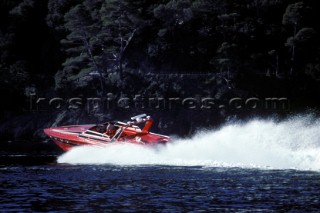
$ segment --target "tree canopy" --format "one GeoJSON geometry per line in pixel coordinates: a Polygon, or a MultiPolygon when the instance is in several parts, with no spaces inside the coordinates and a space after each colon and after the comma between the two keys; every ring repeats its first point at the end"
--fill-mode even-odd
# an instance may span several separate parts
{"type": "MultiPolygon", "coordinates": [[[[32,85],[43,88],[49,85],[57,91],[65,91],[84,90],[90,88],[94,91],[105,91],[116,86],[125,93],[125,80],[130,81],[132,73],[136,75],[181,73],[208,74],[215,74],[239,87],[247,79],[266,76],[278,79],[309,79],[315,82],[319,81],[320,45],[318,40],[320,27],[317,21],[320,13],[315,1],[310,0],[302,1],[286,0],[282,1],[250,0],[236,1],[214,0],[210,1],[198,0],[158,0],[154,1],[140,0],[136,1],[122,0],[53,0],[40,1],[27,0],[16,0],[12,1],[1,1],[0,38],[0,65],[3,85],[17,84],[17,93],[32,85]]],[[[246,84],[253,83],[247,80],[246,84]]]]}

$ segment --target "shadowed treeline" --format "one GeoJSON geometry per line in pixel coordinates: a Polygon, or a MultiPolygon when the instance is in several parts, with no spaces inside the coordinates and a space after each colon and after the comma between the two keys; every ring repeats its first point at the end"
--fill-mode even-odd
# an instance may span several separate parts
{"type": "Polygon", "coordinates": [[[1,106],[1,138],[8,140],[37,137],[41,136],[41,129],[46,126],[90,122],[98,122],[104,119],[125,119],[134,114],[146,111],[156,117],[160,123],[154,130],[185,136],[192,133],[201,127],[214,127],[230,119],[243,118],[250,116],[284,115],[309,109],[317,109],[320,103],[318,99],[320,74],[319,11],[316,0],[299,1],[295,0],[246,0],[236,1],[214,0],[210,1],[198,0],[158,0],[154,1],[140,0],[136,1],[122,0],[2,0],[0,4],[0,89],[3,100],[1,106]],[[86,104],[80,104],[75,108],[50,108],[43,110],[30,109],[30,102],[36,103],[39,98],[51,99],[57,97],[67,100],[74,97],[107,99],[111,94],[117,100],[124,98],[134,99],[137,95],[147,98],[191,98],[198,101],[204,98],[212,98],[214,103],[211,109],[178,107],[173,109],[139,108],[132,107],[128,109],[119,106],[94,112],[85,110],[86,104]],[[261,107],[244,106],[239,108],[229,106],[230,100],[236,97],[245,100],[252,97],[263,101],[267,98],[285,98],[290,101],[290,106],[283,110],[261,107]]]}

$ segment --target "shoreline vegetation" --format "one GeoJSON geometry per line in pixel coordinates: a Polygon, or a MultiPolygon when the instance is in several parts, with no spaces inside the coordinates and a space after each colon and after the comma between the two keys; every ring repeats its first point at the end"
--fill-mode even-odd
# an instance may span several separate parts
{"type": "Polygon", "coordinates": [[[315,0],[296,1],[292,0],[279,1],[249,0],[240,1],[166,0],[149,1],[109,0],[47,0],[43,1],[29,0],[16,0],[0,2],[0,90],[2,99],[0,117],[0,139],[3,147],[11,141],[44,141],[45,137],[41,130],[50,126],[90,123],[98,123],[107,120],[118,120],[127,119],[133,115],[146,112],[157,120],[153,131],[185,137],[190,136],[200,129],[218,128],[227,122],[245,120],[256,117],[272,117],[279,119],[301,113],[314,113],[317,117],[320,104],[320,62],[319,21],[320,11],[315,0]]]}

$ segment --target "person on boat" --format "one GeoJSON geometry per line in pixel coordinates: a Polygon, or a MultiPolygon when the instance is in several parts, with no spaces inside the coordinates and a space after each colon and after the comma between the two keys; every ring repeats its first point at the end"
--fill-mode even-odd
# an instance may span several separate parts
{"type": "Polygon", "coordinates": [[[104,125],[97,125],[95,128],[97,132],[102,133],[106,132],[106,126],[104,125]]]}
{"type": "Polygon", "coordinates": [[[110,137],[111,137],[115,134],[117,129],[113,124],[109,123],[106,128],[106,130],[105,134],[106,134],[110,137]]]}

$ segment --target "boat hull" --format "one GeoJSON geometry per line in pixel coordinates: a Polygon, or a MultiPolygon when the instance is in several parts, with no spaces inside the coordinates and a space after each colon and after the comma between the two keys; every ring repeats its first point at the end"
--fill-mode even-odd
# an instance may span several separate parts
{"type": "Polygon", "coordinates": [[[50,128],[44,129],[45,134],[47,134],[55,143],[58,146],[64,151],[66,152],[77,146],[104,146],[113,143],[113,144],[126,143],[145,145],[149,145],[164,144],[170,141],[170,138],[167,136],[153,133],[149,132],[145,132],[135,128],[127,127],[123,132],[124,137],[121,137],[114,141],[111,140],[111,138],[98,132],[88,131],[89,129],[94,127],[96,125],[79,125],[77,126],[66,126],[50,128]]]}

